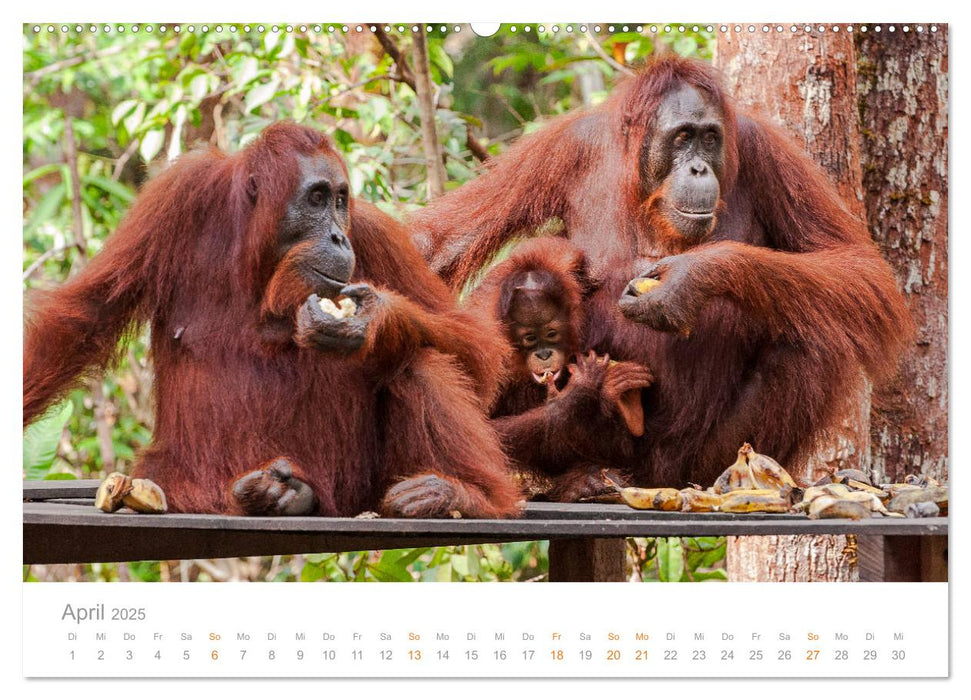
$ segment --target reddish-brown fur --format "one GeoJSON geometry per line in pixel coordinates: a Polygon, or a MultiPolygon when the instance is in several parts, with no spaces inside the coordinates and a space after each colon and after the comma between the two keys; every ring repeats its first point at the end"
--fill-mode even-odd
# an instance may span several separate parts
{"type": "Polygon", "coordinates": [[[617,409],[620,396],[628,391],[636,392],[635,400],[640,402],[640,391],[651,383],[649,371],[628,361],[607,366],[607,357],[594,362],[582,357],[569,367],[572,375],[551,391],[534,381],[524,361],[523,352],[515,346],[509,330],[514,284],[531,274],[545,281],[547,293],[569,320],[567,331],[562,334],[562,348],[568,356],[579,355],[585,319],[583,301],[588,291],[585,255],[566,240],[549,238],[525,241],[517,246],[507,259],[493,267],[468,299],[468,309],[482,320],[498,322],[506,330],[505,381],[490,414],[508,453],[519,468],[552,477],[552,487],[546,494],[550,499],[569,501],[604,490],[601,469],[626,467],[634,453],[634,438],[617,409]]]}
{"type": "Polygon", "coordinates": [[[147,185],[124,221],[82,273],[53,291],[32,296],[26,327],[24,362],[24,423],[29,423],[85,375],[109,367],[127,330],[150,322],[155,370],[156,422],[153,443],[140,454],[134,473],[161,484],[174,511],[231,512],[238,508],[228,490],[234,479],[280,456],[287,457],[317,496],[321,515],[351,515],[380,506],[383,493],[403,477],[434,475],[453,485],[455,509],[474,517],[512,515],[519,495],[510,479],[500,445],[484,414],[498,387],[499,331],[487,322],[456,309],[448,288],[429,270],[402,227],[368,203],[352,201],[349,236],[358,259],[353,280],[370,284],[381,297],[369,325],[364,348],[347,358],[295,345],[294,314],[310,293],[277,259],[276,230],[284,207],[297,183],[297,154],[339,158],[325,137],[311,129],[278,123],[236,156],[210,151],[186,155],[147,185]]]}
{"type": "Polygon", "coordinates": [[[475,180],[429,205],[411,219],[419,244],[437,272],[455,287],[474,275],[508,239],[559,217],[568,238],[585,252],[597,289],[590,295],[584,344],[612,357],[645,363],[657,379],[646,397],[647,432],[634,464],[641,483],[674,486],[690,480],[708,484],[732,461],[739,445],[746,442],[794,467],[831,428],[859,384],[862,371],[878,382],[894,371],[899,353],[910,337],[911,322],[888,265],[868,237],[864,223],[851,215],[822,171],[778,129],[755,117],[739,116],[720,88],[716,72],[701,62],[666,57],[624,83],[600,107],[558,118],[535,134],[522,139],[475,180]],[[639,175],[642,146],[651,136],[652,116],[666,94],[687,83],[720,108],[725,132],[725,161],[715,228],[700,245],[688,246],[657,213],[639,175]],[[668,283],[650,294],[687,335],[665,332],[625,319],[617,307],[627,282],[655,262],[671,254],[660,264],[661,279],[668,283]]]}

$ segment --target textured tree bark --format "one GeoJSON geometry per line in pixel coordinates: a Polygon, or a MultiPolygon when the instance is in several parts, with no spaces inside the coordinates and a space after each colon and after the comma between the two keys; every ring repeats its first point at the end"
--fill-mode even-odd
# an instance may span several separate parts
{"type": "Polygon", "coordinates": [[[769,581],[790,582],[857,581],[857,545],[854,536],[831,535],[827,536],[787,536],[729,537],[727,544],[727,573],[730,581],[769,581]]]}
{"type": "Polygon", "coordinates": [[[947,357],[948,232],[947,228],[948,168],[948,60],[947,25],[939,25],[937,31],[865,33],[856,36],[859,100],[862,140],[864,200],[873,237],[894,269],[919,330],[916,342],[904,359],[898,379],[875,396],[871,424],[873,474],[880,480],[900,481],[905,473],[922,472],[942,480],[948,476],[948,390],[947,357]]]}
{"type": "MultiPolygon", "coordinates": [[[[753,36],[719,33],[714,61],[725,75],[728,91],[740,104],[759,108],[760,112],[782,124],[828,172],[853,212],[863,218],[864,209],[859,127],[857,113],[855,51],[852,35],[841,33],[775,33],[753,36]]],[[[857,579],[855,541],[844,536],[775,536],[763,537],[729,538],[726,564],[730,581],[848,581],[857,579]]],[[[837,432],[805,465],[785,465],[798,480],[811,480],[826,466],[869,468],[869,442],[870,388],[864,381],[862,390],[848,401],[846,414],[837,432]]]]}

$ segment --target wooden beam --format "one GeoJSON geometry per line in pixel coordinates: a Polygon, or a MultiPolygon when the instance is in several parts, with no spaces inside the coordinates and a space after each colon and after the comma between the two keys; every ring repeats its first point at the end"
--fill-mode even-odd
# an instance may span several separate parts
{"type": "Polygon", "coordinates": [[[861,581],[878,582],[885,581],[889,582],[946,581],[948,572],[947,554],[948,536],[895,536],[861,535],[857,537],[859,557],[859,573],[861,581]]]}
{"type": "Polygon", "coordinates": [[[556,582],[626,581],[626,543],[624,538],[568,538],[551,540],[549,547],[549,581],[556,582]]]}

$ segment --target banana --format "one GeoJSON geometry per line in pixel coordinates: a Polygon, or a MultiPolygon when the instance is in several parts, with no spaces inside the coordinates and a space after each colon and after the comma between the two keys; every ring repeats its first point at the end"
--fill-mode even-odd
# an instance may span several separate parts
{"type": "Polygon", "coordinates": [[[682,506],[681,496],[678,490],[673,488],[652,488],[622,487],[604,473],[602,475],[606,483],[616,490],[621,496],[624,502],[634,509],[671,511],[681,510],[682,506]]]}
{"type": "Polygon", "coordinates": [[[722,473],[715,483],[713,489],[715,493],[722,494],[739,489],[772,489],[780,491],[798,487],[790,475],[773,459],[767,456],[756,453],[749,443],[745,443],[738,451],[737,460],[722,473]]]}
{"type": "Polygon", "coordinates": [[[97,490],[95,501],[95,507],[107,513],[111,513],[120,509],[123,504],[123,498],[132,490],[132,479],[128,476],[118,472],[113,472],[107,476],[97,490]]]}
{"type": "Polygon", "coordinates": [[[682,503],[681,511],[686,512],[708,512],[717,511],[724,500],[723,496],[712,492],[695,488],[685,488],[680,491],[682,503]]]}
{"type": "Polygon", "coordinates": [[[738,489],[724,495],[721,503],[718,508],[718,512],[729,513],[751,513],[755,512],[774,513],[785,513],[789,511],[791,503],[787,497],[780,495],[779,491],[772,489],[738,489]]]}
{"type": "Polygon", "coordinates": [[[157,514],[167,512],[167,503],[164,493],[158,485],[147,479],[131,479],[131,489],[123,498],[124,505],[139,513],[157,514]]]}
{"type": "Polygon", "coordinates": [[[816,497],[809,505],[809,519],[821,519],[842,518],[856,520],[870,517],[871,511],[869,505],[857,501],[839,498],[827,495],[816,497]]]}
{"type": "Polygon", "coordinates": [[[887,517],[902,517],[901,514],[890,512],[884,505],[880,498],[875,494],[864,491],[852,491],[841,497],[841,500],[852,501],[866,505],[872,512],[879,513],[887,517]]]}
{"type": "Polygon", "coordinates": [[[849,468],[851,469],[839,469],[841,470],[830,469],[823,477],[813,484],[813,486],[820,486],[829,483],[845,483],[846,479],[862,482],[868,484],[872,483],[867,475],[861,470],[849,468]]]}
{"type": "Polygon", "coordinates": [[[930,476],[919,474],[909,474],[905,476],[904,483],[921,487],[938,487],[943,484],[930,476]]]}
{"type": "Polygon", "coordinates": [[[859,492],[865,492],[875,496],[881,500],[885,500],[888,498],[888,494],[882,489],[873,486],[867,482],[863,482],[853,479],[849,479],[844,482],[850,489],[859,492]]]}
{"type": "Polygon", "coordinates": [[[930,487],[928,488],[918,488],[900,492],[887,503],[887,509],[893,512],[904,514],[908,506],[915,504],[927,502],[934,502],[940,510],[940,514],[946,516],[948,508],[948,489],[944,487],[930,487]]]}

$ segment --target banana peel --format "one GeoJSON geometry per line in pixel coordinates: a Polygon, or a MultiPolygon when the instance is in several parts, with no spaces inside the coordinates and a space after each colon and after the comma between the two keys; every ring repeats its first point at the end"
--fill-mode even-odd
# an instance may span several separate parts
{"type": "Polygon", "coordinates": [[[123,498],[132,490],[132,478],[119,472],[113,472],[108,475],[98,487],[95,499],[95,506],[100,510],[107,513],[113,513],[123,507],[123,498]]]}
{"type": "Polygon", "coordinates": [[[138,513],[160,514],[167,511],[167,503],[163,489],[149,479],[134,479],[119,472],[113,472],[107,476],[99,486],[95,499],[95,507],[107,513],[115,513],[123,507],[127,507],[138,513]]]}
{"type": "Polygon", "coordinates": [[[780,492],[786,489],[798,488],[794,480],[778,462],[767,456],[757,453],[748,442],[738,450],[737,460],[720,475],[713,487],[714,493],[723,494],[736,490],[771,489],[780,492]]]}
{"type": "Polygon", "coordinates": [[[602,473],[603,480],[618,493],[626,504],[635,509],[645,510],[679,511],[682,507],[681,495],[677,489],[671,488],[654,488],[622,487],[610,478],[606,473],[602,473]]]}

